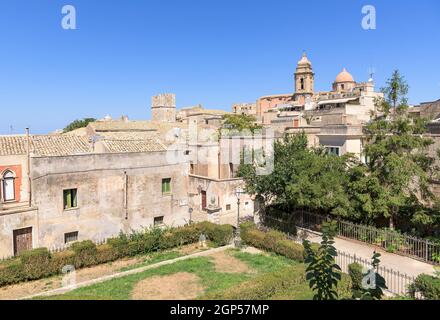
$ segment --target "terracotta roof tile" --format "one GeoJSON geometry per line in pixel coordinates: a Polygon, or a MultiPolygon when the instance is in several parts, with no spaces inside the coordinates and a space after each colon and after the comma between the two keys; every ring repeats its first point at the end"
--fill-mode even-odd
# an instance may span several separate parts
{"type": "Polygon", "coordinates": [[[145,140],[109,140],[105,139],[103,143],[107,151],[108,152],[112,153],[135,152],[147,152],[162,151],[166,151],[166,147],[163,144],[156,140],[150,139],[152,140],[143,139],[145,140]]]}
{"type": "MultiPolygon", "coordinates": [[[[30,138],[30,153],[37,156],[57,156],[77,154],[86,153],[90,152],[90,145],[87,138],[74,136],[50,135],[32,135],[30,138]]],[[[18,135],[16,136],[0,136],[0,155],[25,155],[27,151],[27,138],[23,135],[18,135]]]]}

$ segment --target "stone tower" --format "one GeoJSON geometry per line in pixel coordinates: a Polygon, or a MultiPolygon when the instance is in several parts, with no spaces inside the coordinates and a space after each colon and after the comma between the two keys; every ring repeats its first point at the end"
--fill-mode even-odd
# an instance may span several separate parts
{"type": "Polygon", "coordinates": [[[308,97],[312,97],[314,93],[314,75],[311,63],[308,59],[305,52],[301,59],[298,63],[295,74],[295,100],[299,101],[303,103],[308,97]]]}
{"type": "Polygon", "coordinates": [[[176,101],[175,94],[160,94],[152,97],[152,121],[167,122],[171,123],[176,121],[176,101]]]}

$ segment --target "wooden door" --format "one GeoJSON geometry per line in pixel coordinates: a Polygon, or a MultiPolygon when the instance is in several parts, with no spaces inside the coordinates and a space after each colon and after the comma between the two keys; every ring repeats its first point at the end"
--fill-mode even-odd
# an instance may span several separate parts
{"type": "Polygon", "coordinates": [[[14,247],[14,255],[19,255],[21,252],[32,249],[32,227],[21,229],[15,230],[13,231],[14,247]]]}
{"type": "Polygon", "coordinates": [[[202,210],[205,210],[207,206],[207,204],[206,191],[201,191],[202,203],[202,210]]]}

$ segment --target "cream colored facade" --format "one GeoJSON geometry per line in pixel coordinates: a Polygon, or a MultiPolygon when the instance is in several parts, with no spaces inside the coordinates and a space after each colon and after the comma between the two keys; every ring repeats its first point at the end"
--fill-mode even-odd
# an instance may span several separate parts
{"type": "MultiPolygon", "coordinates": [[[[175,94],[164,94],[151,98],[152,120],[133,121],[124,116],[114,121],[108,116],[74,132],[49,136],[31,136],[31,152],[27,153],[26,137],[0,137],[0,179],[9,178],[4,174],[11,170],[15,173],[16,201],[3,201],[0,196],[0,257],[16,254],[15,236],[26,231],[31,247],[54,247],[66,245],[66,234],[77,233],[77,240],[106,238],[115,234],[154,225],[158,222],[173,226],[204,220],[222,223],[236,224],[239,206],[235,190],[245,185],[236,176],[241,154],[253,137],[219,136],[220,128],[227,111],[206,109],[199,105],[177,110],[175,94]],[[76,190],[76,206],[66,209],[64,195],[65,190],[76,190]],[[163,182],[170,184],[170,192],[163,193],[163,182]]],[[[294,93],[264,96],[255,103],[235,104],[232,113],[254,115],[266,130],[275,130],[274,140],[286,134],[306,132],[310,146],[325,146],[330,152],[340,155],[351,153],[362,159],[363,127],[375,110],[374,101],[383,95],[376,93],[372,79],[364,83],[357,83],[345,68],[339,73],[328,92],[314,92],[315,74],[310,61],[305,53],[298,63],[294,75],[294,93]]],[[[253,198],[243,193],[240,198],[240,217],[253,217],[256,209],[253,198]]]]}
{"type": "MultiPolygon", "coordinates": [[[[30,147],[28,153],[26,136],[0,136],[0,179],[9,171],[14,172],[16,200],[4,201],[0,196],[0,258],[18,254],[24,250],[38,247],[61,248],[70,245],[72,236],[75,241],[90,239],[96,241],[116,235],[120,232],[129,232],[159,224],[170,226],[180,226],[195,221],[208,221],[236,224],[238,209],[236,189],[244,184],[235,175],[238,164],[224,163],[220,145],[217,134],[225,111],[207,110],[200,106],[184,109],[179,111],[173,110],[175,95],[158,95],[152,99],[153,121],[131,121],[125,116],[115,121],[109,117],[89,124],[87,128],[64,134],[41,136],[30,136],[30,147]],[[67,208],[65,191],[71,195],[66,199],[76,198],[75,203],[67,208]],[[170,190],[164,194],[164,181],[169,181],[170,190]],[[31,168],[28,176],[28,162],[31,168]]],[[[253,201],[249,196],[241,194],[240,217],[253,216],[253,201]]]]}
{"type": "Polygon", "coordinates": [[[340,155],[351,153],[362,160],[363,141],[362,136],[362,128],[370,119],[372,113],[376,112],[375,105],[375,99],[383,97],[382,93],[376,92],[373,79],[363,83],[357,83],[349,72],[344,68],[336,77],[330,92],[314,92],[314,72],[311,63],[305,54],[298,63],[294,77],[294,93],[288,94],[267,96],[260,98],[257,102],[257,118],[261,119],[261,123],[267,127],[274,128],[279,134],[304,132],[308,135],[310,146],[316,146],[321,145],[333,153],[340,155]]]}

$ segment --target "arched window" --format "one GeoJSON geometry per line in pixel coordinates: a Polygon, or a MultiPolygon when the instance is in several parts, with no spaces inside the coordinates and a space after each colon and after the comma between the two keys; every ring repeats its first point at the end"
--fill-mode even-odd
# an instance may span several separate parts
{"type": "Polygon", "coordinates": [[[15,177],[14,173],[8,170],[3,175],[2,180],[2,190],[3,200],[6,201],[11,201],[15,200],[15,177]]]}

